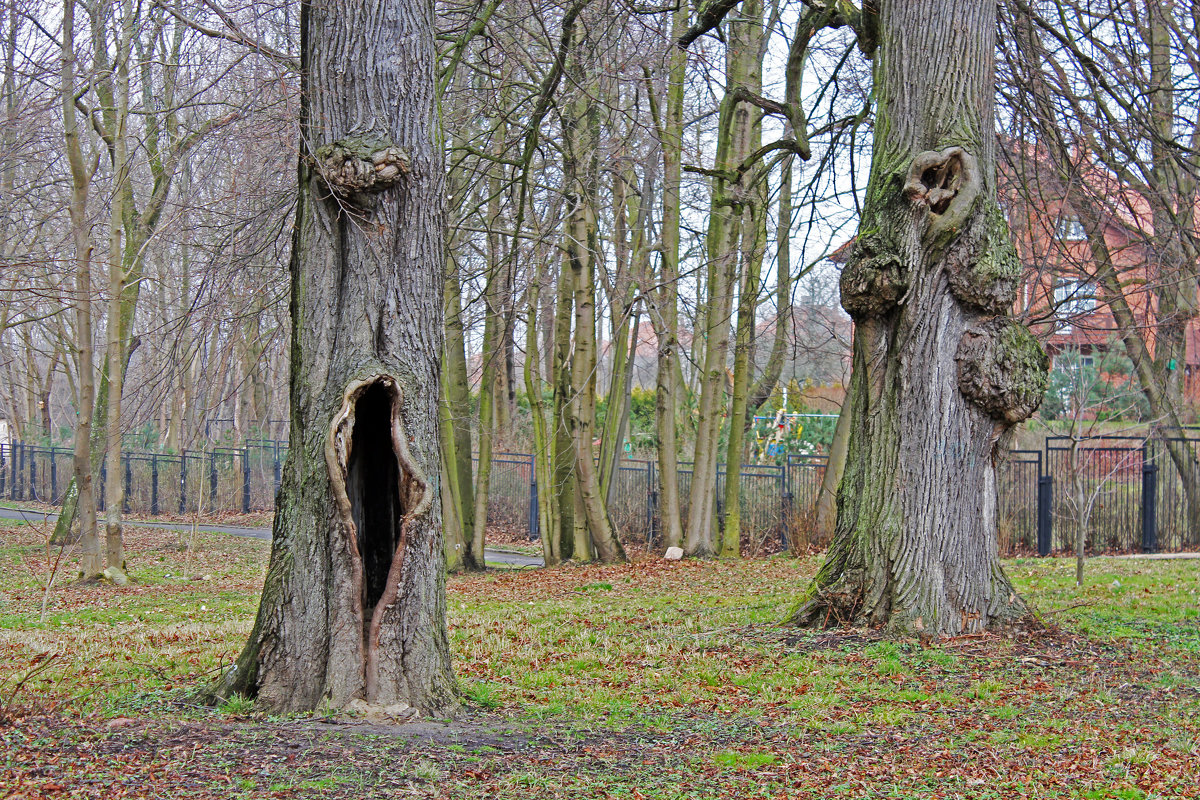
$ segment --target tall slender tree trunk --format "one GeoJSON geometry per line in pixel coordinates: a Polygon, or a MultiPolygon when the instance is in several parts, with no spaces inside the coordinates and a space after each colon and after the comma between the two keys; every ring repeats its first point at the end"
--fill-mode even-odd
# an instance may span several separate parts
{"type": "Polygon", "coordinates": [[[748,208],[742,219],[743,231],[741,237],[744,246],[739,293],[732,390],[730,401],[728,436],[726,454],[726,477],[724,489],[725,517],[721,538],[720,555],[727,558],[740,556],[740,509],[741,471],[744,448],[746,426],[744,422],[749,407],[750,373],[753,367],[752,350],[756,321],[757,297],[761,287],[762,243],[764,232],[760,231],[760,222],[764,209],[760,206],[748,208]]]}
{"type": "Polygon", "coordinates": [[[1045,390],[1048,358],[1027,330],[1009,316],[1022,269],[995,198],[994,69],[996,6],[992,0],[882,0],[879,6],[879,45],[874,54],[875,138],[867,196],[855,249],[841,276],[842,303],[856,321],[850,394],[851,434],[834,541],[824,564],[798,605],[793,619],[807,625],[887,625],[892,631],[925,636],[956,635],[1008,624],[1027,613],[997,559],[996,458],[1000,439],[1011,426],[1033,414],[1045,390]]]}
{"type": "Polygon", "coordinates": [[[113,193],[110,209],[109,298],[106,331],[106,363],[117,366],[109,371],[106,411],[105,460],[108,478],[105,485],[105,518],[106,560],[109,569],[125,571],[121,517],[124,503],[124,485],[122,465],[122,398],[124,382],[125,344],[121,325],[122,301],[126,286],[125,251],[123,240],[125,225],[125,200],[130,179],[128,126],[130,81],[129,64],[134,22],[132,5],[125,1],[121,6],[121,27],[116,38],[111,117],[114,123],[112,131],[113,193]]]}
{"type": "Polygon", "coordinates": [[[447,502],[454,516],[445,521],[448,569],[455,569],[464,565],[467,558],[473,557],[468,545],[474,543],[474,503],[470,398],[462,317],[461,286],[457,264],[448,258],[444,283],[444,302],[446,318],[444,358],[442,378],[441,426],[442,448],[445,455],[445,473],[443,491],[448,494],[447,502]]]}
{"type": "MultiPolygon", "coordinates": [[[[772,394],[777,386],[782,373],[788,342],[793,339],[792,287],[790,237],[792,218],[793,169],[794,155],[789,153],[781,161],[781,175],[776,236],[776,309],[775,328],[770,351],[762,372],[750,390],[744,418],[747,430],[751,425],[755,413],[772,394]]],[[[785,138],[790,134],[790,124],[785,126],[785,138]]]]}
{"type": "Polygon", "coordinates": [[[91,258],[92,254],[87,206],[91,176],[84,160],[75,108],[75,58],[74,22],[75,0],[64,0],[62,46],[61,95],[65,142],[72,183],[69,211],[75,255],[75,336],[78,398],[73,461],[75,480],[73,490],[67,495],[77,509],[80,531],[80,572],[84,578],[98,575],[104,567],[97,527],[91,445],[95,390],[92,314],[91,258]]]}
{"type": "Polygon", "coordinates": [[[544,274],[538,274],[531,280],[527,296],[526,337],[526,351],[523,369],[525,386],[530,405],[533,440],[535,479],[539,485],[538,522],[544,562],[548,566],[555,566],[563,562],[560,509],[556,493],[551,491],[553,484],[553,450],[552,433],[548,424],[543,396],[543,382],[537,373],[541,361],[538,342],[537,313],[540,292],[544,274]]]}
{"type": "MultiPolygon", "coordinates": [[[[685,549],[690,556],[707,557],[715,555],[718,549],[715,509],[719,440],[724,416],[728,353],[734,296],[739,272],[739,245],[744,234],[753,239],[752,223],[744,223],[743,218],[753,215],[743,197],[749,188],[720,177],[713,177],[707,243],[708,268],[702,375],[686,544],[685,549]]],[[[715,169],[720,174],[729,174],[752,150],[754,141],[760,141],[761,111],[736,97],[737,88],[757,90],[761,82],[760,44],[762,33],[762,4],[757,0],[747,0],[728,22],[726,93],[721,105],[715,169]]]]}
{"type": "MultiPolygon", "coordinates": [[[[576,529],[582,521],[591,547],[603,562],[623,561],[625,556],[602,496],[593,447],[595,427],[597,345],[596,338],[596,296],[595,273],[598,249],[599,164],[597,150],[599,135],[599,111],[594,93],[597,82],[589,77],[595,68],[595,45],[586,26],[579,29],[573,72],[581,90],[573,102],[571,111],[564,115],[567,167],[565,171],[567,208],[565,249],[572,277],[574,317],[574,346],[571,357],[569,425],[574,452],[574,467],[578,496],[576,529]]],[[[582,560],[577,540],[575,558],[582,560]]]]}
{"type": "Polygon", "coordinates": [[[601,495],[607,507],[613,503],[627,431],[631,405],[632,379],[640,320],[640,310],[636,298],[637,278],[644,281],[646,211],[650,203],[649,191],[652,171],[648,170],[641,192],[629,191],[637,177],[631,168],[620,175],[614,175],[613,186],[615,224],[614,229],[616,268],[612,295],[609,299],[611,340],[611,368],[607,393],[607,411],[601,435],[600,474],[601,495]]]}
{"type": "MultiPolygon", "coordinates": [[[[655,419],[658,448],[659,509],[664,547],[677,547],[683,544],[682,511],[678,477],[677,411],[684,388],[679,377],[678,300],[681,200],[680,195],[682,154],[684,86],[686,77],[687,53],[682,47],[672,46],[669,57],[666,104],[660,137],[663,165],[663,183],[660,286],[656,294],[656,312],[651,316],[658,344],[656,380],[655,419]]],[[[689,5],[681,2],[672,14],[671,41],[676,42],[688,28],[689,5]]]]}
{"type": "MultiPolygon", "coordinates": [[[[551,460],[553,478],[547,501],[555,503],[558,509],[558,529],[551,534],[559,539],[558,547],[562,560],[574,559],[591,560],[591,547],[581,515],[576,514],[577,489],[575,473],[575,449],[571,423],[571,406],[575,399],[571,381],[572,326],[574,294],[574,278],[569,257],[564,249],[559,271],[554,311],[552,372],[553,400],[551,441],[551,460]]],[[[564,240],[568,234],[568,229],[564,221],[564,240]]]]}
{"type": "Polygon", "coordinates": [[[310,0],[301,5],[302,60],[300,186],[292,252],[291,444],[274,521],[271,558],[256,621],[245,650],[211,693],[243,692],[275,711],[308,711],[324,703],[338,708],[357,698],[379,706],[405,703],[425,713],[442,715],[456,704],[445,617],[445,563],[437,489],[439,368],[443,345],[444,165],[435,97],[434,4],[429,0],[310,0]]]}
{"type": "MultiPolygon", "coordinates": [[[[448,570],[454,571],[463,567],[474,543],[474,484],[472,429],[472,414],[463,318],[462,284],[457,256],[461,251],[457,238],[461,235],[461,226],[451,223],[443,283],[445,341],[442,372],[439,433],[441,442],[443,475],[442,479],[444,536],[448,570]]],[[[469,189],[464,171],[451,168],[447,177],[449,204],[448,213],[451,217],[464,206],[469,189]]],[[[462,71],[455,71],[454,82],[462,82],[462,71]]]]}

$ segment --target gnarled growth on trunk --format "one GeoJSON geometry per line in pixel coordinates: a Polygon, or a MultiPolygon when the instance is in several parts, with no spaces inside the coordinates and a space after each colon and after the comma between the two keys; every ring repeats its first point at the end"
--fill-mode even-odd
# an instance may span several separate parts
{"type": "Polygon", "coordinates": [[[871,174],[857,244],[841,278],[842,303],[855,320],[848,459],[839,493],[835,536],[826,560],[794,612],[793,621],[807,625],[885,625],[897,632],[925,635],[955,635],[1008,624],[1027,613],[998,562],[996,538],[996,459],[998,443],[1009,428],[1035,411],[1045,390],[1048,358],[1022,324],[1007,316],[1014,302],[1019,265],[996,199],[993,124],[995,4],[984,0],[886,0],[879,5],[879,43],[875,58],[877,117],[871,174]]]}

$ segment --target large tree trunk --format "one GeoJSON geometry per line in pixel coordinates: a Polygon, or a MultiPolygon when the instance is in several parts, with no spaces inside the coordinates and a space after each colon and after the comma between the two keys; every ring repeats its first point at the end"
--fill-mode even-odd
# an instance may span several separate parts
{"type": "Polygon", "coordinates": [[[433,2],[419,0],[313,0],[302,5],[302,85],[300,185],[292,259],[291,445],[275,516],[271,560],[251,640],[214,693],[241,691],[277,711],[310,710],[325,702],[337,708],[359,698],[383,706],[402,702],[429,714],[442,714],[456,703],[445,619],[445,565],[436,479],[438,473],[437,406],[442,339],[443,217],[444,171],[434,96],[433,2]]]}
{"type": "Polygon", "coordinates": [[[875,57],[876,126],[871,175],[856,248],[841,277],[842,302],[856,322],[849,401],[853,405],[848,461],[840,493],[836,534],[827,559],[793,615],[798,623],[886,625],[893,631],[933,636],[963,634],[1008,623],[1027,613],[997,560],[996,460],[999,437],[1035,410],[1044,392],[1048,358],[1026,329],[1009,318],[1021,269],[996,200],[993,121],[995,3],[988,0],[886,0],[880,4],[880,42],[875,57]]]}

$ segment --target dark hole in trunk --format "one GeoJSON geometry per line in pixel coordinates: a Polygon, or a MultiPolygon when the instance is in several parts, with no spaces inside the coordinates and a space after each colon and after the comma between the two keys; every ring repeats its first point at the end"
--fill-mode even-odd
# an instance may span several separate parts
{"type": "Polygon", "coordinates": [[[346,483],[353,519],[357,529],[357,545],[362,558],[363,576],[362,598],[365,617],[369,621],[371,612],[383,594],[399,537],[404,511],[400,494],[400,467],[392,443],[392,395],[379,383],[374,383],[361,394],[355,404],[354,421],[346,483]]]}

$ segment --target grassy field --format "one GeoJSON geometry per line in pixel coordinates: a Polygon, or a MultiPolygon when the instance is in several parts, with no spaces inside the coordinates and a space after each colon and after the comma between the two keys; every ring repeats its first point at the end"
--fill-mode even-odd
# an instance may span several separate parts
{"type": "Polygon", "coordinates": [[[451,639],[465,705],[453,720],[422,720],[406,726],[378,726],[331,716],[268,718],[239,697],[214,710],[194,705],[188,693],[233,659],[250,629],[268,545],[226,536],[130,529],[127,543],[134,582],[124,587],[63,582],[46,594],[44,531],[0,522],[0,798],[77,797],[260,798],[264,797],[593,798],[1169,798],[1200,797],[1200,561],[1091,560],[1084,589],[1074,588],[1072,562],[1043,560],[1011,561],[1008,570],[1051,627],[1010,637],[964,637],[929,648],[860,631],[803,632],[779,626],[793,597],[815,570],[815,559],[680,563],[643,559],[629,566],[517,571],[451,577],[449,584],[451,639]]]}

